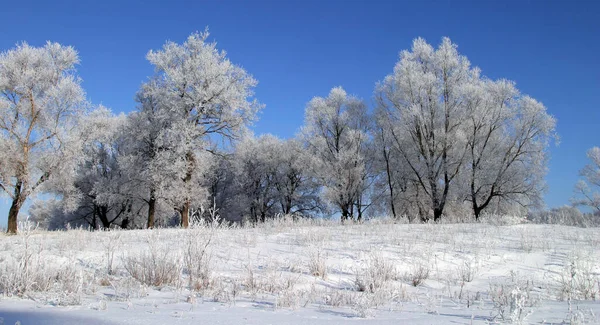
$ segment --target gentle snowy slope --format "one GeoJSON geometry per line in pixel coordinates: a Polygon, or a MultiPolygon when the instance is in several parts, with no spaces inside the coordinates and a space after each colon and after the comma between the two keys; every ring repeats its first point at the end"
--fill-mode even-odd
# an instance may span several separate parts
{"type": "Polygon", "coordinates": [[[165,229],[130,231],[92,232],[73,230],[65,232],[31,232],[16,236],[1,237],[0,278],[7,294],[0,301],[0,315],[6,324],[108,324],[477,324],[491,323],[511,320],[526,323],[559,323],[572,320],[593,324],[600,322],[600,307],[598,303],[600,256],[598,230],[546,225],[516,225],[462,224],[416,225],[385,223],[350,225],[274,222],[256,228],[230,229],[200,227],[193,229],[165,229]],[[23,256],[29,256],[28,276],[40,282],[47,278],[52,283],[42,291],[31,284],[23,295],[11,295],[7,283],[23,270],[23,256]],[[132,275],[144,282],[142,266],[153,267],[153,276],[172,267],[172,276],[159,285],[145,285],[134,279],[132,275]],[[191,265],[202,271],[190,271],[191,265]],[[567,300],[573,297],[570,308],[567,300]]]}

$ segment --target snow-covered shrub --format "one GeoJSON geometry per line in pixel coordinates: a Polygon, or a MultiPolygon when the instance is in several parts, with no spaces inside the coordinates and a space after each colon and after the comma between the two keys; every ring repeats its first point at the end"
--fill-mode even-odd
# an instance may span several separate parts
{"type": "Polygon", "coordinates": [[[411,265],[409,270],[404,276],[405,280],[410,282],[414,287],[416,287],[423,283],[427,279],[429,278],[431,270],[430,266],[426,262],[418,261],[411,265]]]}
{"type": "Polygon", "coordinates": [[[191,289],[198,291],[204,289],[210,284],[212,269],[211,258],[212,260],[212,254],[210,248],[211,243],[215,234],[216,228],[212,226],[194,226],[186,232],[184,241],[185,245],[183,258],[185,267],[188,277],[188,284],[191,289]]]}
{"type": "Polygon", "coordinates": [[[327,257],[322,246],[318,246],[310,249],[309,252],[309,261],[308,265],[310,273],[314,276],[321,277],[319,278],[326,279],[328,272],[327,257]]]}
{"type": "Polygon", "coordinates": [[[12,254],[0,264],[0,292],[7,296],[36,297],[46,302],[57,305],[73,305],[80,304],[83,285],[83,273],[75,268],[75,262],[71,260],[52,260],[44,254],[45,246],[43,240],[31,237],[37,229],[30,221],[20,222],[21,236],[21,242],[19,246],[14,248],[12,254]]]}
{"type": "Polygon", "coordinates": [[[356,294],[354,298],[352,303],[351,308],[357,317],[364,318],[370,317],[374,316],[374,312],[372,304],[372,300],[370,294],[365,292],[361,292],[363,293],[356,294]]]}
{"type": "Polygon", "coordinates": [[[306,290],[302,289],[298,289],[291,287],[280,291],[277,295],[276,300],[276,307],[289,308],[295,309],[301,307],[306,306],[310,301],[310,292],[306,290]]]}
{"type": "Polygon", "coordinates": [[[181,258],[179,252],[173,251],[171,247],[161,245],[158,230],[153,230],[151,234],[147,239],[148,245],[147,249],[136,253],[131,253],[123,257],[123,265],[127,272],[135,279],[148,286],[161,286],[179,284],[181,277],[182,266],[180,262],[181,258]]]}
{"type": "Polygon", "coordinates": [[[493,304],[493,308],[492,315],[493,319],[499,319],[513,323],[521,323],[533,312],[533,308],[539,300],[539,299],[533,291],[533,281],[521,279],[518,273],[511,271],[510,279],[497,283],[490,283],[489,296],[493,304]]]}
{"type": "Polygon", "coordinates": [[[147,287],[142,283],[134,278],[130,277],[125,277],[112,280],[110,283],[114,291],[113,299],[119,301],[129,301],[130,299],[137,298],[145,297],[147,294],[147,287]]]}
{"type": "Polygon", "coordinates": [[[557,275],[557,281],[559,286],[558,299],[563,300],[597,300],[600,296],[600,275],[594,272],[596,263],[592,256],[584,256],[581,254],[573,253],[561,272],[557,275]]]}
{"type": "Polygon", "coordinates": [[[346,306],[351,306],[353,303],[355,295],[355,291],[350,290],[346,289],[332,289],[330,288],[323,292],[322,300],[325,304],[329,306],[335,307],[346,306]]]}
{"type": "Polygon", "coordinates": [[[476,276],[479,271],[479,262],[476,258],[472,260],[465,260],[462,264],[458,266],[457,271],[457,273],[459,277],[462,282],[472,282],[476,276]]]}
{"type": "Polygon", "coordinates": [[[361,269],[357,272],[355,281],[358,291],[374,293],[391,281],[397,279],[397,271],[393,263],[388,260],[378,253],[372,252],[361,269]]]}
{"type": "Polygon", "coordinates": [[[108,237],[103,243],[104,252],[106,261],[106,274],[113,275],[114,271],[114,256],[116,251],[120,249],[120,243],[121,233],[117,232],[112,232],[108,237]]]}

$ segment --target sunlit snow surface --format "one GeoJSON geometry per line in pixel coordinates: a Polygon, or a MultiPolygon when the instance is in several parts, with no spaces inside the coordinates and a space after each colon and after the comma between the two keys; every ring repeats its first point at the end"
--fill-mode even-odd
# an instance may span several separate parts
{"type": "MultiPolygon", "coordinates": [[[[1,297],[0,314],[5,324],[100,324],[430,324],[489,324],[501,321],[489,293],[493,284],[506,284],[515,279],[522,284],[529,283],[533,306],[524,308],[523,324],[559,324],[574,319],[590,324],[600,324],[600,302],[574,299],[569,314],[569,304],[561,299],[561,277],[572,263],[585,261],[578,271],[599,281],[600,239],[597,230],[547,225],[516,225],[462,224],[416,225],[381,223],[342,226],[327,222],[320,226],[283,223],[244,229],[163,229],[148,231],[89,232],[78,230],[52,233],[34,231],[28,238],[28,245],[50,265],[75,267],[85,280],[80,293],[80,303],[72,306],[55,306],[54,293],[31,292],[28,297],[1,297]],[[156,248],[182,259],[185,240],[196,237],[199,242],[212,237],[209,247],[212,287],[195,294],[188,290],[185,269],[182,273],[183,284],[158,287],[141,286],[131,281],[123,263],[125,259],[148,249],[148,241],[156,241],[156,248]],[[358,292],[355,283],[378,258],[391,264],[396,276],[373,293],[358,292]],[[328,272],[325,279],[311,275],[310,263],[320,251],[328,272]],[[416,287],[411,286],[411,276],[417,264],[429,268],[429,277],[416,287]],[[114,247],[114,275],[106,275],[108,246],[114,247]],[[474,274],[472,281],[464,283],[464,266],[472,265],[474,274]],[[250,274],[257,284],[254,290],[248,284],[250,274]],[[333,295],[346,303],[331,303],[333,295]],[[232,294],[233,282],[238,284],[236,295],[232,294]]],[[[0,269],[4,275],[13,258],[24,249],[24,235],[1,238],[0,269]]],[[[600,284],[596,283],[596,300],[600,284]]]]}

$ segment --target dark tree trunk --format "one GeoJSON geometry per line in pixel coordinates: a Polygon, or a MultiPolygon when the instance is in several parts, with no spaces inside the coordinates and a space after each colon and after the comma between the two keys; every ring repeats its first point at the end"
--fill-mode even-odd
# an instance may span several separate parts
{"type": "Polygon", "coordinates": [[[183,205],[180,212],[181,214],[181,227],[186,228],[190,227],[189,226],[189,218],[190,204],[189,200],[186,200],[186,201],[183,205]]]}
{"type": "Polygon", "coordinates": [[[350,214],[347,207],[346,206],[342,206],[344,207],[341,207],[342,213],[341,218],[341,222],[343,223],[348,220],[348,219],[350,216],[350,214]]]}
{"type": "Polygon", "coordinates": [[[98,214],[99,218],[102,223],[103,230],[104,229],[109,229],[111,224],[111,223],[108,218],[108,208],[104,206],[99,206],[98,209],[98,214]]]}
{"type": "Polygon", "coordinates": [[[434,211],[434,222],[438,222],[441,218],[443,211],[443,207],[441,208],[435,208],[434,211]]]}
{"type": "Polygon", "coordinates": [[[123,219],[121,223],[121,228],[123,229],[127,229],[129,225],[130,221],[128,216],[124,218],[123,219]]]}
{"type": "Polygon", "coordinates": [[[23,200],[21,196],[20,189],[20,183],[18,186],[19,190],[15,189],[15,196],[13,200],[9,211],[8,218],[8,225],[7,233],[12,234],[17,234],[17,219],[23,200]]]}
{"type": "Polygon", "coordinates": [[[384,151],[384,157],[386,165],[386,170],[387,180],[390,196],[390,203],[392,214],[394,219],[397,219],[396,208],[395,210],[394,193],[394,189],[392,181],[391,169],[390,164],[390,157],[388,152],[387,154],[385,148],[384,151]]]}
{"type": "Polygon", "coordinates": [[[148,202],[148,211],[147,228],[150,229],[154,228],[155,220],[155,214],[156,204],[155,191],[152,189],[150,193],[150,198],[148,202]]]}
{"type": "Polygon", "coordinates": [[[483,209],[474,205],[473,209],[476,222],[477,221],[479,221],[480,216],[481,212],[483,209]]]}
{"type": "Polygon", "coordinates": [[[17,234],[18,229],[17,222],[18,215],[21,207],[26,198],[23,194],[22,191],[23,184],[21,180],[17,180],[14,190],[13,200],[10,208],[8,216],[7,233],[12,234],[17,234]]]}

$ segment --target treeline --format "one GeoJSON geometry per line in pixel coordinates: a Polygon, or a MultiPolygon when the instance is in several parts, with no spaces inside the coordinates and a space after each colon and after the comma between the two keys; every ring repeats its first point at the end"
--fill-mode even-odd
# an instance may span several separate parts
{"type": "Polygon", "coordinates": [[[137,228],[180,225],[186,227],[194,220],[210,218],[216,212],[227,220],[256,223],[285,214],[299,217],[340,216],[342,221],[359,220],[380,214],[417,221],[437,221],[449,214],[471,215],[478,219],[485,211],[498,214],[525,210],[541,204],[549,145],[555,136],[555,120],[541,103],[519,92],[512,81],[488,79],[457,51],[457,46],[445,37],[436,49],[419,37],[410,50],[402,51],[391,73],[375,86],[373,107],[336,86],[324,97],[314,97],[306,106],[304,124],[294,139],[280,139],[271,135],[254,136],[247,129],[262,107],[252,94],[257,81],[242,68],[232,63],[205,32],[192,34],[183,44],[167,42],[162,49],[148,52],[147,58],[156,71],[136,94],[137,108],[127,115],[115,115],[103,107],[93,107],[87,102],[74,68],[79,61],[75,49],[54,43],[38,48],[23,44],[0,55],[1,152],[0,187],[13,201],[9,214],[9,232],[17,232],[17,214],[27,198],[39,193],[47,193],[30,207],[31,218],[52,229],[74,226],[137,228]]]}

